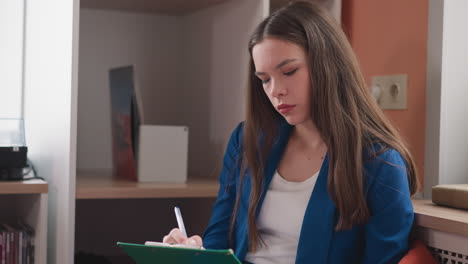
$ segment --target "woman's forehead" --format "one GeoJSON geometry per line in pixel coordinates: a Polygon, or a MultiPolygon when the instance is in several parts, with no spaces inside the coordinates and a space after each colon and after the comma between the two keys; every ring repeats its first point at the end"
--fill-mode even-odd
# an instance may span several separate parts
{"type": "Polygon", "coordinates": [[[256,68],[270,67],[274,67],[286,60],[289,62],[299,61],[303,61],[305,57],[305,53],[302,47],[292,42],[284,40],[272,38],[267,38],[262,41],[254,46],[252,50],[252,55],[256,68]]]}

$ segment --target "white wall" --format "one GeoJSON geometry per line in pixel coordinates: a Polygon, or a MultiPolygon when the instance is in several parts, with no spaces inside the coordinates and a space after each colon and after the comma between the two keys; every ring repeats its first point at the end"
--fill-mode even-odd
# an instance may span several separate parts
{"type": "Polygon", "coordinates": [[[21,111],[22,97],[23,51],[24,0],[1,0],[0,3],[0,118],[20,118],[22,115],[21,111]]]}
{"type": "Polygon", "coordinates": [[[441,125],[442,133],[441,151],[442,169],[440,177],[440,183],[468,183],[468,141],[466,137],[468,129],[468,105],[466,101],[468,97],[468,54],[467,50],[468,44],[468,36],[467,32],[468,18],[467,14],[468,10],[468,1],[464,0],[452,0],[448,1],[444,1],[444,11],[442,63],[442,93],[441,97],[442,103],[441,115],[442,115],[441,125]]]}
{"type": "Polygon", "coordinates": [[[76,114],[78,31],[78,22],[79,0],[42,0],[40,1],[28,1],[26,7],[26,15],[24,97],[24,106],[25,129],[28,147],[28,155],[35,165],[40,176],[44,177],[49,184],[48,203],[48,226],[47,263],[73,263],[74,247],[76,148],[76,114]]]}
{"type": "MultiPolygon", "coordinates": [[[[342,4],[342,0],[306,0],[308,1],[317,3],[322,6],[331,13],[331,14],[337,21],[341,23],[342,4]]],[[[270,4],[271,8],[270,11],[272,12],[290,2],[292,0],[268,0],[272,3],[270,4]]]]}
{"type": "Polygon", "coordinates": [[[431,0],[429,14],[428,50],[426,114],[425,186],[424,191],[424,197],[431,197],[431,187],[438,184],[468,183],[468,143],[466,136],[468,129],[468,105],[465,100],[468,96],[468,54],[465,49],[468,45],[468,37],[466,33],[468,1],[462,0],[453,0],[447,1],[431,0]]]}
{"type": "Polygon", "coordinates": [[[182,45],[180,19],[175,16],[170,16],[100,10],[82,9],[80,21],[80,43],[78,129],[78,169],[112,169],[112,156],[110,112],[110,92],[108,77],[108,70],[113,67],[135,64],[138,84],[142,91],[145,117],[147,122],[151,124],[177,125],[184,123],[179,121],[184,113],[179,110],[183,105],[178,104],[178,97],[180,93],[181,65],[181,49],[182,45]]]}
{"type": "Polygon", "coordinates": [[[244,99],[247,71],[247,43],[249,35],[255,26],[268,12],[267,0],[238,0],[212,6],[184,16],[171,16],[86,9],[81,9],[80,30],[80,56],[78,126],[78,169],[112,169],[110,115],[110,104],[107,72],[109,68],[133,63],[137,65],[138,82],[143,94],[145,117],[150,124],[173,125],[188,125],[190,130],[189,135],[189,177],[217,176],[225,145],[232,130],[238,122],[243,119],[244,99]]]}
{"type": "Polygon", "coordinates": [[[239,122],[244,119],[245,101],[245,91],[247,83],[248,61],[248,39],[255,26],[268,14],[269,6],[269,1],[259,0],[239,0],[230,1],[190,14],[184,18],[184,71],[184,91],[186,103],[194,112],[185,117],[190,128],[189,153],[189,175],[216,178],[220,168],[226,144],[232,131],[239,122]]]}

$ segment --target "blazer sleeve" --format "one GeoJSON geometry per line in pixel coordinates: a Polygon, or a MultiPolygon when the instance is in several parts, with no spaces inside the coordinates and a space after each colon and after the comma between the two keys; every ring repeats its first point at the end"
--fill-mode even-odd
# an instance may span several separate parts
{"type": "Polygon", "coordinates": [[[203,244],[205,248],[212,249],[227,249],[229,245],[229,231],[232,214],[236,198],[237,186],[236,182],[238,177],[241,153],[241,138],[243,123],[240,123],[233,132],[230,138],[223,160],[223,167],[219,179],[220,186],[217,198],[212,210],[212,214],[207,228],[204,233],[203,238],[203,244]]]}
{"type": "Polygon", "coordinates": [[[395,149],[390,149],[378,156],[372,163],[372,167],[369,171],[372,179],[368,190],[368,204],[371,215],[369,222],[365,226],[365,245],[363,263],[367,264],[392,263],[397,263],[408,252],[408,239],[413,225],[414,213],[410,194],[405,162],[399,153],[395,149]]]}

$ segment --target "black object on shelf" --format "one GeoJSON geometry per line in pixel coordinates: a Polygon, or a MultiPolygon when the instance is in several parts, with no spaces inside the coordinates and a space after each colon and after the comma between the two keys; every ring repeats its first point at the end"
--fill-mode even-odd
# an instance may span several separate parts
{"type": "Polygon", "coordinates": [[[25,142],[24,125],[22,119],[0,119],[0,180],[21,180],[23,177],[23,168],[27,167],[27,147],[25,142]]]}

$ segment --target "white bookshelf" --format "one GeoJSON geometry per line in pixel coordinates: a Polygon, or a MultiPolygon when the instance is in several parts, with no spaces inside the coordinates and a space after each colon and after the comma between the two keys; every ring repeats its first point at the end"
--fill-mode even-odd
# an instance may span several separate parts
{"type": "MultiPolygon", "coordinates": [[[[47,263],[74,263],[75,241],[89,245],[99,245],[93,240],[106,236],[104,231],[94,225],[93,230],[103,231],[103,235],[88,231],[85,220],[93,217],[93,212],[85,208],[94,206],[94,212],[99,211],[98,205],[116,206],[124,200],[130,209],[143,202],[148,205],[153,198],[159,200],[153,211],[164,210],[176,200],[194,206],[204,206],[201,210],[206,215],[216,195],[218,173],[221,167],[225,146],[232,130],[244,117],[244,89],[246,84],[248,55],[247,46],[248,37],[256,25],[269,14],[271,7],[270,0],[160,0],[156,1],[136,0],[44,0],[27,2],[25,6],[24,89],[23,108],[29,155],[41,176],[45,177],[49,185],[49,194],[28,194],[30,204],[40,205],[40,212],[49,207],[46,220],[48,229],[38,226],[39,233],[47,231],[47,242],[41,243],[47,250],[47,263]],[[107,175],[112,167],[109,89],[107,75],[110,67],[135,64],[139,83],[144,99],[145,114],[150,124],[171,125],[185,125],[190,128],[189,141],[188,184],[175,186],[140,185],[112,181],[104,178],[94,179],[83,177],[77,171],[104,171],[96,176],[107,175]],[[79,215],[75,215],[75,203],[79,203],[79,215]],[[118,190],[130,191],[124,196],[118,190]],[[103,189],[93,187],[94,182],[103,189]]],[[[99,219],[111,234],[122,229],[122,223],[115,219],[99,219]]],[[[318,0],[330,5],[339,18],[340,0],[318,0]]],[[[111,256],[117,250],[114,242],[109,240],[105,254],[111,256]]],[[[190,212],[193,225],[200,227],[206,224],[190,212]]],[[[137,229],[149,228],[136,223],[129,223],[137,229]]],[[[273,1],[276,8],[287,1],[273,1]]]]}
{"type": "Polygon", "coordinates": [[[225,144],[230,133],[237,123],[243,119],[243,88],[246,82],[248,57],[247,44],[249,34],[257,23],[264,17],[265,0],[243,1],[225,1],[182,15],[144,13],[123,11],[115,11],[113,4],[107,9],[96,9],[82,8],[80,15],[80,32],[78,114],[78,137],[77,170],[111,170],[112,164],[108,70],[113,67],[135,64],[138,85],[142,93],[146,123],[158,125],[183,125],[189,127],[188,178],[215,178],[223,155],[225,144]]]}
{"type": "Polygon", "coordinates": [[[28,147],[28,157],[35,166],[39,175],[46,179],[48,186],[48,195],[41,195],[40,202],[47,205],[47,225],[40,225],[36,231],[47,236],[46,240],[37,245],[48,258],[41,263],[73,263],[74,245],[76,151],[76,116],[78,53],[79,0],[43,0],[39,1],[25,1],[25,16],[23,82],[23,110],[25,129],[26,143],[28,147]]]}
{"type": "Polygon", "coordinates": [[[48,195],[48,184],[41,180],[28,180],[30,181],[0,182],[0,213],[0,223],[7,223],[14,224],[19,222],[27,224],[35,230],[34,241],[35,248],[34,251],[34,259],[36,264],[45,264],[47,259],[47,219],[48,209],[47,205],[48,195]]]}
{"type": "MultiPolygon", "coordinates": [[[[88,237],[97,227],[87,226],[86,218],[82,214],[95,215],[96,209],[91,200],[111,206],[113,198],[117,207],[125,199],[131,199],[134,206],[148,203],[148,199],[163,199],[154,203],[151,211],[164,213],[175,200],[182,202],[182,206],[190,204],[189,200],[179,200],[205,198],[206,202],[197,203],[202,211],[209,212],[217,193],[217,181],[226,144],[232,130],[244,117],[244,100],[248,66],[248,39],[255,26],[269,14],[271,9],[284,5],[287,1],[254,0],[152,1],[150,6],[142,7],[144,3],[150,5],[147,1],[85,1],[81,3],[80,13],[78,106],[77,159],[77,200],[76,245],[77,250],[96,250],[92,253],[110,255],[123,254],[103,234],[101,246],[88,237]],[[181,125],[189,127],[188,184],[144,184],[111,179],[112,157],[108,69],[129,64],[135,64],[138,87],[142,93],[145,117],[148,124],[165,125],[181,125]]],[[[122,221],[110,217],[98,231],[121,240],[137,238],[123,231],[120,237],[111,231],[118,230],[122,221]]],[[[206,217],[199,216],[190,221],[193,228],[199,230],[206,225],[206,217]]],[[[321,1],[334,12],[340,15],[341,1],[321,1]]],[[[129,222],[135,233],[154,228],[129,222]]],[[[152,213],[135,213],[135,218],[152,217],[152,213]]],[[[155,234],[162,235],[164,230],[155,230],[155,234]]]]}
{"type": "Polygon", "coordinates": [[[203,8],[227,1],[228,0],[202,0],[190,1],[182,0],[160,1],[135,0],[131,1],[125,0],[103,0],[99,1],[87,0],[81,0],[81,8],[87,8],[109,10],[114,10],[135,12],[154,13],[177,15],[186,14],[197,10],[203,8]]]}
{"type": "MultiPolygon", "coordinates": [[[[184,217],[189,217],[192,230],[202,231],[219,186],[217,181],[225,146],[232,130],[243,118],[244,87],[247,79],[248,54],[247,45],[250,32],[269,12],[269,2],[264,0],[237,0],[205,1],[179,1],[185,4],[172,5],[177,1],[153,1],[150,8],[142,10],[139,3],[127,1],[103,1],[96,7],[92,1],[83,1],[80,10],[78,109],[76,196],[77,204],[75,250],[113,257],[124,254],[115,244],[115,240],[131,242],[162,239],[162,233],[172,226],[172,210],[167,209],[177,202],[183,208],[195,206],[199,209],[184,210],[184,217]],[[142,93],[145,118],[148,124],[163,125],[183,125],[189,127],[188,184],[144,184],[111,179],[112,157],[108,69],[123,65],[136,64],[137,83],[142,93]],[[133,213],[134,220],[126,223],[131,231],[120,228],[127,217],[102,216],[106,219],[90,226],[86,219],[96,214],[98,204],[113,205],[133,213]],[[167,220],[158,220],[160,228],[148,224],[143,218],[157,219],[157,212],[170,214],[167,220]],[[102,235],[91,243],[91,235],[97,228],[102,235]],[[150,213],[146,211],[148,204],[152,204],[150,213]],[[175,6],[179,10],[167,10],[175,6]],[[202,217],[195,212],[204,212],[202,217]],[[141,210],[132,211],[135,206],[141,210]],[[126,2],[122,6],[117,2],[126,2]]],[[[116,212],[108,215],[120,215],[116,212]]]]}

